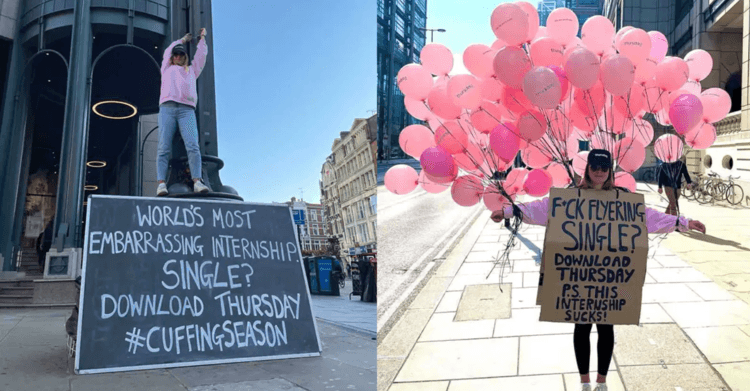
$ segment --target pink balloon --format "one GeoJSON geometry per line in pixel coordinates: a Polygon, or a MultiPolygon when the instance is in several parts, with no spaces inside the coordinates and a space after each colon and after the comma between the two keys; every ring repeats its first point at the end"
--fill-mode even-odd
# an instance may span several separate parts
{"type": "Polygon", "coordinates": [[[651,38],[644,30],[635,28],[625,33],[617,45],[615,46],[619,53],[630,59],[633,65],[638,66],[649,57],[651,50],[651,38]]]}
{"type": "Polygon", "coordinates": [[[484,204],[488,210],[493,211],[502,210],[506,206],[511,204],[499,191],[494,185],[488,185],[485,189],[483,196],[483,200],[484,204]]]}
{"type": "Polygon", "coordinates": [[[627,117],[619,111],[615,110],[611,107],[606,107],[603,114],[600,118],[600,126],[615,134],[619,134],[624,132],[627,117]]]}
{"type": "Polygon", "coordinates": [[[554,71],[546,67],[534,67],[525,75],[523,89],[524,93],[531,103],[543,109],[551,109],[557,107],[561,98],[561,88],[559,80],[554,71]]]}
{"type": "Polygon", "coordinates": [[[480,88],[480,80],[473,76],[464,74],[462,75],[456,75],[451,78],[448,83],[448,92],[453,98],[455,104],[464,109],[473,110],[479,108],[482,98],[480,88]]]}
{"type": "Polygon", "coordinates": [[[531,103],[525,95],[522,90],[518,89],[511,88],[506,86],[504,89],[502,99],[502,105],[512,112],[519,113],[529,110],[533,108],[531,103]]]}
{"type": "Polygon", "coordinates": [[[505,87],[499,80],[494,77],[490,77],[482,80],[480,88],[482,98],[496,103],[500,101],[504,92],[505,87]]]}
{"type": "Polygon", "coordinates": [[[661,124],[663,126],[670,126],[672,125],[668,114],[668,106],[665,105],[663,109],[654,114],[654,119],[655,119],[657,123],[661,124]]]}
{"type": "Polygon", "coordinates": [[[587,115],[575,104],[571,106],[568,114],[570,119],[571,124],[583,134],[589,134],[594,131],[596,127],[599,119],[591,115],[587,115]]]}
{"type": "Polygon", "coordinates": [[[533,41],[540,27],[540,23],[539,16],[538,12],[535,6],[528,2],[523,1],[519,1],[514,3],[519,6],[526,14],[528,19],[528,30],[525,42],[529,43],[533,41]]]}
{"type": "Polygon", "coordinates": [[[518,89],[521,89],[523,85],[523,79],[525,75],[531,68],[531,63],[524,50],[518,47],[511,46],[508,46],[498,51],[493,61],[493,66],[495,74],[500,81],[507,86],[518,89]]]}
{"type": "Polygon", "coordinates": [[[548,193],[552,184],[552,178],[544,169],[538,168],[529,172],[526,177],[524,184],[524,189],[527,194],[534,197],[540,197],[548,193]]]}
{"type": "Polygon", "coordinates": [[[685,91],[696,96],[700,96],[702,89],[700,82],[695,80],[689,80],[679,89],[685,91]]]}
{"type": "Polygon", "coordinates": [[[532,41],[540,38],[549,36],[547,30],[546,26],[540,26],[536,34],[532,40],[532,41]]]}
{"type": "Polygon", "coordinates": [[[600,67],[599,58],[591,50],[580,48],[571,52],[565,64],[564,68],[570,82],[574,86],[582,89],[587,90],[595,85],[599,78],[600,67]]]}
{"type": "Polygon", "coordinates": [[[657,31],[650,31],[648,34],[650,38],[652,44],[650,53],[649,57],[654,59],[656,64],[660,63],[665,57],[669,47],[668,41],[666,37],[661,32],[657,31]]]}
{"type": "Polygon", "coordinates": [[[645,110],[651,113],[656,113],[661,110],[664,105],[667,104],[668,94],[660,88],[655,80],[650,80],[645,83],[644,87],[646,95],[646,99],[645,110]]]}
{"type": "Polygon", "coordinates": [[[436,176],[430,175],[427,171],[424,175],[430,180],[435,183],[447,184],[451,184],[456,178],[458,173],[458,166],[454,164],[453,168],[449,174],[444,176],[436,176]]]}
{"type": "Polygon", "coordinates": [[[655,78],[658,86],[664,90],[671,91],[678,89],[688,80],[689,70],[687,63],[682,59],[675,57],[666,57],[663,61],[657,65],[655,73],[655,78]]]}
{"type": "Polygon", "coordinates": [[[556,142],[556,145],[567,140],[572,133],[573,128],[567,115],[558,110],[556,110],[548,113],[549,125],[547,132],[545,136],[552,139],[550,142],[556,142]]]}
{"type": "Polygon", "coordinates": [[[386,189],[395,194],[400,195],[407,194],[413,191],[418,186],[418,175],[415,169],[405,164],[400,164],[389,168],[384,177],[384,182],[386,189]]]}
{"type": "Polygon", "coordinates": [[[447,47],[438,43],[427,43],[422,49],[420,53],[420,60],[424,68],[431,73],[438,76],[448,75],[453,67],[453,55],[447,47]]]}
{"type": "Polygon", "coordinates": [[[629,31],[634,29],[634,27],[630,26],[625,26],[620,29],[616,34],[614,40],[614,46],[616,47],[619,43],[624,35],[629,31]]]}
{"type": "Polygon", "coordinates": [[[654,144],[654,151],[656,156],[664,162],[672,163],[677,161],[683,155],[683,144],[679,137],[673,134],[666,134],[659,137],[654,144]]]}
{"type": "Polygon", "coordinates": [[[442,192],[446,190],[451,187],[451,183],[438,183],[433,181],[429,178],[424,170],[421,170],[419,176],[419,185],[426,191],[430,193],[437,194],[442,192]]]}
{"type": "Polygon", "coordinates": [[[461,107],[455,104],[453,100],[453,96],[450,95],[446,87],[435,87],[430,92],[428,96],[427,101],[431,111],[436,115],[442,118],[449,119],[457,119],[461,114],[461,107]]]}
{"type": "Polygon", "coordinates": [[[431,130],[425,126],[416,124],[408,126],[402,130],[399,136],[399,144],[402,150],[409,155],[415,158],[419,158],[424,150],[428,148],[436,145],[434,136],[431,130]]]}
{"type": "Polygon", "coordinates": [[[640,118],[628,118],[623,126],[624,130],[625,136],[634,139],[644,146],[649,145],[653,139],[654,133],[653,126],[647,121],[640,118]]]}
{"type": "Polygon", "coordinates": [[[704,111],[703,115],[703,119],[705,122],[712,123],[719,121],[727,116],[731,109],[731,98],[727,92],[719,88],[711,88],[701,92],[699,99],[701,100],[704,111]]]}
{"type": "Polygon", "coordinates": [[[422,100],[426,99],[432,88],[433,81],[429,72],[419,64],[408,64],[400,69],[397,76],[397,85],[403,94],[406,96],[416,100],[422,100]]]}
{"type": "Polygon", "coordinates": [[[711,146],[716,140],[717,136],[715,127],[711,124],[703,122],[685,134],[685,141],[691,148],[699,150],[705,149],[711,146]]]}
{"type": "Polygon", "coordinates": [[[428,119],[432,114],[425,100],[418,100],[405,96],[404,99],[404,104],[407,111],[413,117],[423,121],[428,119]]]}
{"type": "Polygon", "coordinates": [[[615,109],[626,117],[633,117],[642,110],[644,109],[646,96],[645,90],[639,83],[633,83],[628,94],[621,96],[615,96],[613,100],[615,109]]]}
{"type": "Polygon", "coordinates": [[[473,44],[466,48],[463,54],[463,62],[465,67],[474,75],[480,78],[490,78],[494,73],[493,62],[496,51],[486,45],[480,44],[473,44]]]}
{"type": "Polygon", "coordinates": [[[553,161],[550,155],[550,151],[545,151],[545,145],[540,145],[538,140],[537,142],[529,144],[526,148],[521,151],[521,156],[522,160],[526,163],[526,165],[532,168],[542,168],[546,166],[553,161]]]}
{"type": "Polygon", "coordinates": [[[509,123],[504,123],[497,126],[490,134],[490,146],[491,148],[499,158],[506,162],[512,161],[516,156],[519,150],[520,146],[518,131],[514,125],[509,123]]]}
{"type": "Polygon", "coordinates": [[[548,66],[553,65],[557,66],[561,65],[563,56],[563,46],[551,37],[543,37],[533,41],[530,46],[530,56],[535,66],[548,66]]]}
{"type": "Polygon", "coordinates": [[[685,62],[687,63],[689,70],[689,80],[702,81],[709,75],[713,67],[713,57],[706,51],[699,48],[688,53],[685,57],[685,62]]]}
{"type": "Polygon", "coordinates": [[[639,142],[632,138],[626,137],[616,142],[615,147],[615,154],[617,161],[617,165],[625,171],[633,173],[644,164],[646,154],[644,146],[639,142]]]}
{"type": "Polygon", "coordinates": [[[447,121],[435,131],[434,139],[436,144],[452,154],[461,153],[465,152],[466,145],[468,144],[468,135],[464,129],[455,121],[447,121]]]}
{"type": "Polygon", "coordinates": [[[579,176],[583,177],[584,175],[587,164],[587,160],[589,151],[582,151],[573,157],[572,161],[573,169],[579,176]]]}
{"type": "Polygon", "coordinates": [[[455,154],[454,157],[455,163],[461,168],[467,171],[471,171],[475,170],[480,167],[485,160],[485,153],[476,144],[469,143],[466,149],[463,153],[455,154]]]}
{"type": "Polygon", "coordinates": [[[634,69],[633,64],[628,57],[616,54],[610,56],[601,63],[601,76],[602,84],[607,91],[616,96],[620,96],[628,94],[630,88],[633,84],[634,80],[634,69]]]}
{"type": "Polygon", "coordinates": [[[625,188],[632,192],[636,192],[636,181],[634,177],[630,173],[624,172],[616,172],[614,176],[614,186],[625,188]]]}
{"type": "Polygon", "coordinates": [[[481,105],[479,110],[472,112],[471,117],[472,125],[479,131],[483,133],[489,133],[502,121],[506,111],[500,106],[488,101],[484,101],[481,105]]]}
{"type": "Polygon", "coordinates": [[[574,92],[574,104],[582,111],[585,116],[598,118],[598,117],[602,112],[605,102],[605,94],[604,89],[601,83],[596,83],[590,90],[576,89],[574,92]]]}
{"type": "Polygon", "coordinates": [[[497,51],[507,46],[507,43],[499,38],[495,40],[491,46],[491,49],[497,51]]]}
{"type": "Polygon", "coordinates": [[[426,148],[420,157],[420,163],[426,174],[436,177],[447,177],[453,174],[455,166],[454,160],[450,153],[440,146],[426,148]]]}
{"type": "Polygon", "coordinates": [[[503,183],[503,187],[510,196],[517,195],[524,193],[523,186],[528,170],[521,168],[515,168],[510,171],[503,183]]]}
{"type": "Polygon", "coordinates": [[[596,15],[589,18],[584,24],[581,30],[581,38],[586,47],[587,48],[596,54],[602,54],[604,50],[612,45],[612,39],[615,33],[615,29],[611,21],[605,17],[600,15],[596,15]]]}
{"type": "Polygon", "coordinates": [[[702,104],[699,98],[691,94],[684,94],[676,98],[670,107],[669,112],[670,120],[678,134],[685,134],[694,127],[698,125],[703,117],[703,109],[702,104]]]}
{"type": "Polygon", "coordinates": [[[547,123],[543,114],[535,110],[522,113],[516,123],[516,126],[522,139],[532,142],[540,139],[545,134],[547,127],[547,123]]]}
{"type": "Polygon", "coordinates": [[[568,94],[570,87],[570,83],[565,72],[563,68],[556,66],[548,66],[557,76],[561,86],[561,102],[569,98],[568,94]]]}
{"type": "Polygon", "coordinates": [[[563,188],[569,185],[572,181],[564,165],[556,162],[553,162],[548,165],[546,169],[547,173],[551,176],[552,180],[552,187],[563,188]]]}
{"type": "Polygon", "coordinates": [[[565,8],[556,8],[548,15],[546,24],[548,35],[553,38],[559,43],[563,45],[568,43],[577,35],[579,28],[579,21],[576,15],[572,10],[565,8]]]}
{"type": "Polygon", "coordinates": [[[511,3],[505,3],[496,7],[492,13],[490,23],[495,36],[505,42],[510,46],[516,46],[525,42],[529,29],[529,18],[522,8],[515,4],[511,3]]]}
{"type": "Polygon", "coordinates": [[[453,199],[458,205],[466,207],[476,205],[482,198],[484,191],[484,186],[478,177],[471,175],[465,175],[457,178],[453,183],[451,190],[451,195],[453,199]]]}
{"type": "Polygon", "coordinates": [[[657,63],[651,56],[644,61],[635,67],[635,81],[640,84],[644,84],[649,80],[653,79],[656,69],[657,63]]]}

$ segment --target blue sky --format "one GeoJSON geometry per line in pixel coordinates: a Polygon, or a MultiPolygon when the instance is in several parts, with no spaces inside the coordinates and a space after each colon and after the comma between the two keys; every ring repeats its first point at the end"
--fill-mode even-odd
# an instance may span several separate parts
{"type": "Polygon", "coordinates": [[[281,202],[300,196],[302,187],[306,202],[320,202],[319,178],[322,166],[340,132],[349,130],[355,118],[368,118],[376,109],[376,1],[328,0],[324,2],[298,1],[294,2],[256,1],[239,2],[213,1],[213,46],[215,65],[219,157],[224,160],[225,166],[220,172],[223,183],[236,188],[246,202],[281,202]]]}

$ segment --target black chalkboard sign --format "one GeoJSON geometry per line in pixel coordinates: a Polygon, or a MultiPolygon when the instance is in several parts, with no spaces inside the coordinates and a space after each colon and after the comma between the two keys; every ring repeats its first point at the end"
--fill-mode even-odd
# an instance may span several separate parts
{"type": "Polygon", "coordinates": [[[318,356],[321,349],[291,210],[285,205],[112,196],[92,196],[88,203],[75,371],[82,374],[298,357],[318,356]]]}

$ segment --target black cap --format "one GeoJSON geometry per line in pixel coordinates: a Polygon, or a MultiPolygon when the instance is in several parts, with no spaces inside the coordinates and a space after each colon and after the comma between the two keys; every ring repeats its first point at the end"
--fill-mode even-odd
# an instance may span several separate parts
{"type": "Polygon", "coordinates": [[[589,166],[597,167],[610,168],[612,167],[612,161],[610,152],[606,150],[602,149],[593,149],[589,152],[587,161],[589,166]]]}
{"type": "Polygon", "coordinates": [[[182,44],[178,44],[174,46],[172,50],[172,55],[178,54],[179,53],[186,54],[186,49],[184,45],[182,44]]]}

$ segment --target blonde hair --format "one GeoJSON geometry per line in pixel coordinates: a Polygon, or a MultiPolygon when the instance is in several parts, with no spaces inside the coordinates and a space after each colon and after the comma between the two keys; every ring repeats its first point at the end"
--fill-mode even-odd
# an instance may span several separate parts
{"type": "MultiPolygon", "coordinates": [[[[589,175],[589,170],[590,166],[587,162],[584,175],[581,181],[579,188],[584,189],[593,189],[594,187],[591,179],[589,175]]],[[[602,186],[602,190],[611,190],[615,188],[614,183],[614,174],[612,169],[610,166],[609,171],[609,175],[607,179],[602,186]]]]}
{"type": "Polygon", "coordinates": [[[175,56],[176,55],[172,54],[169,60],[169,64],[171,65],[175,65],[184,67],[186,72],[189,70],[189,60],[187,54],[184,54],[185,62],[185,63],[186,64],[182,65],[175,63],[175,56]]]}

